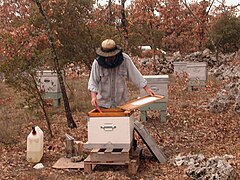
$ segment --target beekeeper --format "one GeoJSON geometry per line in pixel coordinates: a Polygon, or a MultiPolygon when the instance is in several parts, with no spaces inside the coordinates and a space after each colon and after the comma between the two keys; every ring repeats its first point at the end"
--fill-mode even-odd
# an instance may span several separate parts
{"type": "Polygon", "coordinates": [[[115,41],[111,39],[106,39],[101,43],[101,47],[96,49],[97,58],[93,62],[89,79],[88,84],[88,89],[91,93],[91,104],[96,107],[113,108],[126,103],[129,99],[128,93],[127,80],[129,80],[135,84],[139,88],[143,88],[151,97],[156,94],[147,86],[147,82],[139,71],[134,64],[130,57],[126,53],[122,52],[122,48],[118,45],[116,45],[115,41]]]}

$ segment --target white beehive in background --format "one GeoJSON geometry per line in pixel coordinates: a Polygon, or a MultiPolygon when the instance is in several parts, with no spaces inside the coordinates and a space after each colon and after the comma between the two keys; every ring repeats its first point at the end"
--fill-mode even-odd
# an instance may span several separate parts
{"type": "Polygon", "coordinates": [[[190,81],[194,81],[197,80],[202,81],[206,81],[207,79],[207,63],[205,62],[195,62],[191,63],[187,63],[187,72],[189,76],[190,81]]]}
{"type": "Polygon", "coordinates": [[[49,70],[44,70],[42,71],[37,71],[37,82],[41,90],[47,93],[57,93],[61,92],[60,86],[57,74],[55,71],[49,70]]]}
{"type": "MultiPolygon", "coordinates": [[[[148,86],[150,88],[154,91],[156,95],[161,95],[165,97],[158,102],[167,102],[168,100],[168,90],[169,76],[167,75],[147,75],[142,77],[147,80],[148,86]]],[[[140,91],[140,95],[141,97],[147,95],[147,94],[144,89],[141,88],[140,91]]]]}
{"type": "Polygon", "coordinates": [[[173,62],[174,69],[174,73],[176,74],[180,74],[188,72],[187,71],[187,64],[188,62],[183,61],[179,61],[177,62],[173,62]]]}
{"type": "MultiPolygon", "coordinates": [[[[140,110],[141,114],[140,115],[141,120],[146,121],[147,117],[147,111],[152,110],[156,110],[160,111],[160,120],[163,122],[167,121],[166,120],[167,109],[168,97],[168,90],[169,76],[167,75],[146,75],[148,76],[143,76],[147,81],[149,88],[150,88],[154,91],[156,95],[160,95],[164,96],[164,98],[160,100],[155,102],[141,107],[140,110]]],[[[140,96],[145,96],[147,93],[141,87],[140,92],[140,96]]]]}

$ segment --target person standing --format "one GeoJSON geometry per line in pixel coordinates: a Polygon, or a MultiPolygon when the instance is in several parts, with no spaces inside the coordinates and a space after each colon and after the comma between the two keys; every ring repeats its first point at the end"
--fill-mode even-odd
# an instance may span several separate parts
{"type": "Polygon", "coordinates": [[[127,83],[127,79],[134,83],[137,87],[142,88],[150,95],[153,96],[156,94],[147,86],[147,82],[142,75],[136,67],[131,59],[127,54],[123,52],[121,47],[115,43],[115,41],[111,39],[106,39],[101,43],[101,47],[96,49],[96,53],[98,56],[93,62],[89,79],[88,84],[88,89],[91,93],[91,104],[95,107],[114,108],[121,105],[125,104],[129,99],[127,83]]]}

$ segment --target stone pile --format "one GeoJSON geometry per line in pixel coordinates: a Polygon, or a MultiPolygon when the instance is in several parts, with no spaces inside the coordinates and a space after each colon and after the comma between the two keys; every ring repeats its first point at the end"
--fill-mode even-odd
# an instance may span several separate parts
{"type": "Polygon", "coordinates": [[[240,113],[240,79],[239,79],[234,82],[231,82],[225,86],[225,88],[220,91],[215,98],[212,99],[209,104],[209,108],[211,112],[216,113],[226,111],[231,107],[229,106],[233,105],[234,111],[238,113],[240,113]]]}
{"type": "Polygon", "coordinates": [[[238,179],[240,178],[239,176],[234,169],[230,164],[229,161],[235,158],[231,155],[225,155],[221,157],[220,156],[216,156],[212,158],[206,159],[205,158],[202,154],[198,154],[194,155],[188,154],[190,155],[182,156],[178,156],[175,158],[171,160],[172,164],[176,166],[179,166],[184,165],[188,167],[185,170],[186,174],[191,178],[189,179],[210,180],[221,180],[238,179]]]}
{"type": "MultiPolygon", "coordinates": [[[[216,66],[212,68],[209,72],[211,74],[219,80],[223,80],[228,82],[223,89],[219,92],[215,98],[211,99],[210,104],[209,102],[209,107],[212,112],[217,113],[228,110],[232,104],[235,112],[240,113],[240,63],[236,63],[235,65],[227,64],[222,63],[220,66],[216,66]]],[[[240,51],[238,51],[235,55],[235,61],[240,62],[240,51]]],[[[233,55],[229,56],[233,58],[233,55]]]]}
{"type": "MultiPolygon", "coordinates": [[[[234,53],[227,55],[225,55],[220,53],[217,61],[215,54],[210,51],[209,49],[206,49],[202,52],[198,51],[184,56],[178,51],[170,55],[165,55],[161,57],[156,56],[155,59],[157,65],[156,69],[158,70],[158,74],[169,74],[173,73],[173,62],[181,61],[192,62],[207,62],[207,64],[210,69],[213,68],[218,69],[218,67],[222,65],[223,66],[228,64],[237,54],[238,53],[234,53]]],[[[153,58],[142,58],[144,59],[140,59],[141,63],[141,64],[143,67],[147,67],[148,64],[153,64],[153,58]]]]}
{"type": "MultiPolygon", "coordinates": [[[[222,81],[223,80],[229,82],[227,86],[222,89],[217,95],[217,96],[210,101],[208,107],[212,112],[217,113],[227,110],[233,105],[234,110],[240,114],[240,63],[232,64],[232,62],[235,58],[235,61],[240,62],[240,49],[238,52],[226,55],[220,53],[217,61],[215,54],[214,54],[208,49],[206,49],[202,52],[197,51],[183,57],[179,51],[174,53],[170,56],[164,56],[160,58],[156,57],[157,65],[159,66],[155,68],[158,70],[157,74],[170,74],[174,72],[173,66],[173,62],[181,61],[190,62],[207,62],[209,76],[210,75],[214,76],[217,79],[222,81]]],[[[149,58],[141,60],[141,63],[144,67],[148,64],[153,64],[152,59],[149,58]]]]}

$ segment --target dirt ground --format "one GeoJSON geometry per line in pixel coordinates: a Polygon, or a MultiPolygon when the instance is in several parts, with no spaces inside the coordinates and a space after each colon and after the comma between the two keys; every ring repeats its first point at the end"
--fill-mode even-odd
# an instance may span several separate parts
{"type": "MultiPolygon", "coordinates": [[[[160,122],[159,116],[159,112],[155,111],[148,112],[148,117],[147,122],[142,122],[151,135],[155,140],[163,149],[169,161],[164,164],[159,163],[153,156],[140,138],[137,138],[139,147],[143,147],[143,154],[137,174],[130,177],[126,166],[97,166],[92,174],[85,174],[83,170],[63,169],[56,169],[52,168],[53,164],[60,158],[65,156],[65,132],[71,135],[77,140],[87,142],[87,112],[92,108],[85,103],[89,103],[89,95],[82,93],[71,105],[73,108],[73,117],[78,127],[70,130],[67,126],[63,105],[57,108],[51,107],[48,110],[51,116],[52,130],[54,134],[53,138],[50,137],[45,120],[37,113],[32,113],[29,108],[24,108],[23,102],[20,96],[2,82],[0,85],[1,90],[0,97],[0,136],[1,142],[0,151],[1,155],[0,166],[0,179],[104,179],[159,179],[164,180],[189,179],[185,172],[186,166],[175,167],[170,160],[178,155],[197,154],[202,154],[207,158],[229,154],[235,157],[230,164],[240,175],[240,116],[230,108],[226,112],[215,114],[210,112],[207,107],[209,102],[223,86],[223,82],[216,81],[212,78],[209,78],[206,86],[193,91],[188,91],[185,79],[170,75],[169,91],[168,114],[167,122],[160,122]],[[27,136],[33,125],[37,125],[43,129],[44,133],[44,155],[41,161],[45,168],[39,170],[33,169],[34,164],[26,162],[26,142],[27,136]]],[[[80,89],[86,88],[86,78],[78,78],[73,80],[74,84],[81,86],[73,90],[84,91],[80,89]],[[78,85],[80,81],[84,85],[78,85]]],[[[137,120],[139,120],[139,110],[134,112],[137,120]]],[[[131,93],[137,95],[137,91],[131,89],[131,93]]],[[[70,97],[70,100],[75,98],[70,97]]]]}

